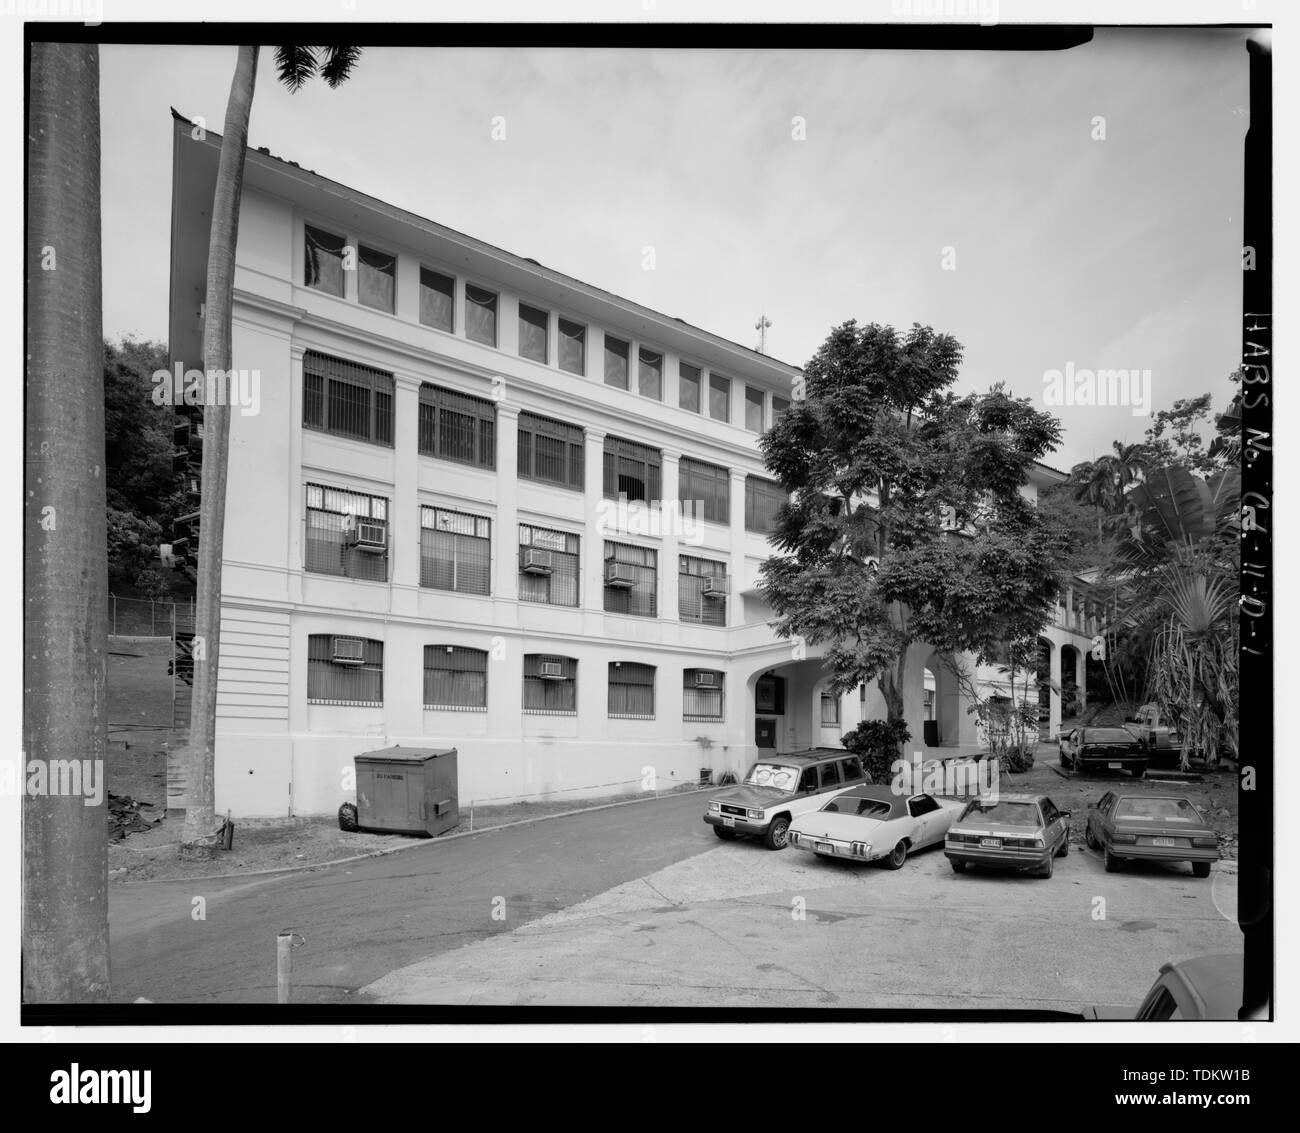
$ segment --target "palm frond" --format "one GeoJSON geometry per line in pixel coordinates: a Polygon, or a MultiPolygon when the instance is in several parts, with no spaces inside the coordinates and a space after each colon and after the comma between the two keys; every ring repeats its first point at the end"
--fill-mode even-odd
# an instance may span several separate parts
{"type": "Polygon", "coordinates": [[[325,57],[320,66],[320,74],[330,88],[335,88],[348,78],[361,55],[362,49],[356,46],[331,46],[324,49],[325,57]]]}
{"type": "Polygon", "coordinates": [[[317,71],[316,48],[308,46],[281,46],[276,49],[276,64],[279,79],[292,93],[296,93],[317,71]]]}

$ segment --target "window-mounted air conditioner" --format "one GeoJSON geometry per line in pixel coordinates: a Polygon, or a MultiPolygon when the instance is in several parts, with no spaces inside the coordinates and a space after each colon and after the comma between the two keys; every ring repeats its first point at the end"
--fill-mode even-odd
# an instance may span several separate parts
{"type": "Polygon", "coordinates": [[[560,662],[542,662],[540,666],[540,679],[555,680],[563,679],[563,664],[560,662]]]}
{"type": "Polygon", "coordinates": [[[346,515],[343,524],[343,535],[345,544],[357,550],[372,553],[383,553],[387,548],[387,531],[385,525],[353,515],[346,515]]]}
{"type": "Polygon", "coordinates": [[[697,671],[695,677],[694,683],[696,688],[716,688],[718,685],[717,673],[709,671],[697,671]]]}
{"type": "Polygon", "coordinates": [[[605,561],[605,583],[606,587],[618,589],[629,589],[635,586],[635,580],[631,566],[611,558],[605,561]]]}
{"type": "Polygon", "coordinates": [[[729,576],[724,575],[706,576],[704,580],[704,587],[703,592],[706,597],[719,598],[725,597],[729,594],[730,586],[729,576]]]}
{"type": "Polygon", "coordinates": [[[520,568],[523,573],[538,575],[551,575],[553,568],[551,551],[527,547],[520,548],[520,568]]]}
{"type": "Polygon", "coordinates": [[[332,640],[331,661],[335,664],[344,665],[359,666],[364,663],[364,641],[358,637],[334,636],[332,640]]]}

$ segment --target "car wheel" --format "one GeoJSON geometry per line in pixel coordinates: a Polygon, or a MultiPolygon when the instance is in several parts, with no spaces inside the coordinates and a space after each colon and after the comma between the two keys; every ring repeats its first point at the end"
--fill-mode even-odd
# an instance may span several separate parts
{"type": "Polygon", "coordinates": [[[1060,766],[1064,767],[1068,767],[1067,757],[1064,748],[1058,748],[1059,760],[1060,766]]]}
{"type": "Polygon", "coordinates": [[[1113,854],[1108,848],[1103,847],[1103,854],[1104,868],[1106,872],[1117,872],[1120,865],[1120,859],[1113,854]]]}
{"type": "Polygon", "coordinates": [[[1063,857],[1068,856],[1069,848],[1069,839],[1068,834],[1063,839],[1061,845],[1056,854],[1057,857],[1063,857]]]}
{"type": "Polygon", "coordinates": [[[952,868],[955,873],[964,873],[967,867],[967,863],[964,861],[956,859],[950,859],[950,861],[952,868]]]}
{"type": "Polygon", "coordinates": [[[1038,872],[1038,876],[1042,878],[1050,878],[1053,876],[1055,855],[1049,855],[1045,863],[1038,872]]]}
{"type": "Polygon", "coordinates": [[[726,840],[733,840],[736,836],[735,830],[714,825],[713,829],[716,836],[721,839],[726,840]]]}
{"type": "Polygon", "coordinates": [[[1090,826],[1085,826],[1085,843],[1088,848],[1095,851],[1099,848],[1090,826]]]}
{"type": "Polygon", "coordinates": [[[778,816],[772,820],[764,837],[764,845],[771,850],[781,850],[785,848],[788,842],[788,833],[790,822],[789,816],[778,816]]]}
{"type": "Polygon", "coordinates": [[[907,846],[905,841],[900,840],[893,849],[883,860],[883,864],[887,869],[894,870],[900,869],[906,860],[907,852],[907,846]]]}
{"type": "Polygon", "coordinates": [[[1084,775],[1084,769],[1082,759],[1080,754],[1076,753],[1073,759],[1073,770],[1075,775],[1081,777],[1084,775]]]}
{"type": "Polygon", "coordinates": [[[1198,878],[1206,878],[1210,876],[1212,863],[1206,862],[1193,862],[1192,867],[1193,875],[1198,878]]]}
{"type": "Polygon", "coordinates": [[[1143,765],[1136,768],[1132,771],[1132,777],[1139,780],[1144,779],[1146,774],[1146,767],[1143,765]]]}

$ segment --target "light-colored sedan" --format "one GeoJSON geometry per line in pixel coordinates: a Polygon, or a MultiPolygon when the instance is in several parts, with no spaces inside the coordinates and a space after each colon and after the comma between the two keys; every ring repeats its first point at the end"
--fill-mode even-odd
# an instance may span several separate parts
{"type": "Polygon", "coordinates": [[[963,800],[938,799],[928,794],[908,796],[897,794],[888,786],[862,785],[836,794],[819,809],[800,816],[790,826],[788,844],[816,855],[847,858],[859,861],[882,861],[886,868],[897,869],[903,865],[908,853],[943,841],[950,826],[965,805],[963,800]]]}

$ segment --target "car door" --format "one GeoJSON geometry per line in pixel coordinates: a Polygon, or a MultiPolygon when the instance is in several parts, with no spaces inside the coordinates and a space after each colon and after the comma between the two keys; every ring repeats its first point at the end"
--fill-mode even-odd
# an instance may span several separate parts
{"type": "Polygon", "coordinates": [[[819,794],[826,795],[843,789],[844,785],[838,760],[832,760],[821,764],[818,769],[820,777],[819,794]]]}
{"type": "Polygon", "coordinates": [[[1043,799],[1040,805],[1044,824],[1044,842],[1049,848],[1051,853],[1055,853],[1059,848],[1062,840],[1068,836],[1063,818],[1050,799],[1043,799]]]}
{"type": "Polygon", "coordinates": [[[907,805],[908,813],[918,824],[918,828],[913,837],[914,848],[918,848],[931,844],[943,835],[938,818],[942,811],[937,801],[927,794],[919,794],[909,799],[907,805]]]}
{"type": "Polygon", "coordinates": [[[1094,814],[1095,818],[1094,839],[1100,845],[1105,847],[1110,845],[1113,833],[1113,812],[1117,796],[1112,792],[1107,792],[1098,803],[1094,814]]]}

